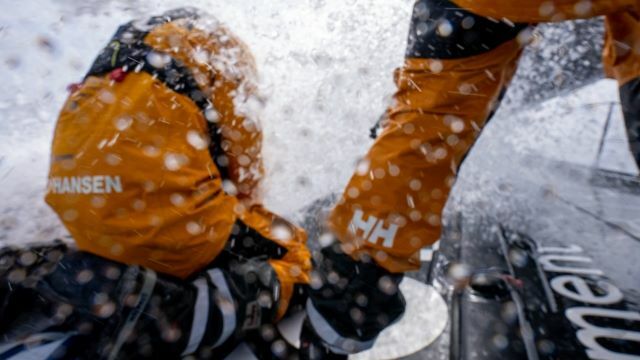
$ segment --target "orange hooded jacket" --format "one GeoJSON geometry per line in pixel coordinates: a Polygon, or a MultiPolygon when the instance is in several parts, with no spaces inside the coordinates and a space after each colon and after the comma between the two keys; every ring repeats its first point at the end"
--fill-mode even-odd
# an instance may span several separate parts
{"type": "Polygon", "coordinates": [[[305,232],[260,206],[259,182],[263,174],[261,155],[262,134],[254,111],[262,102],[256,91],[256,71],[253,58],[244,44],[216,20],[189,10],[181,10],[167,16],[129,23],[121,27],[111,42],[98,57],[84,82],[73,91],[60,113],[53,142],[51,164],[46,201],[58,214],[80,249],[120,262],[145,266],[166,274],[186,278],[210,264],[223,249],[232,233],[237,233],[240,227],[252,229],[277,249],[274,254],[264,254],[280,278],[284,309],[296,283],[307,283],[310,264],[305,232]]]}

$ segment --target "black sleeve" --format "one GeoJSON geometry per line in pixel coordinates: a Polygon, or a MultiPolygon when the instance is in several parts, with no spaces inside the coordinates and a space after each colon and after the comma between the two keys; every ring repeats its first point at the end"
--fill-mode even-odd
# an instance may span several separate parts
{"type": "MultiPolygon", "coordinates": [[[[208,358],[212,349],[219,355],[233,350],[238,341],[246,332],[258,329],[264,324],[272,324],[275,320],[278,306],[279,284],[276,274],[267,261],[256,259],[235,260],[224,268],[216,267],[205,270],[190,282],[160,275],[149,269],[117,263],[88,253],[76,251],[60,245],[20,249],[0,249],[0,340],[12,342],[31,336],[55,332],[82,339],[61,350],[71,358],[89,358],[94,357],[120,359],[161,358],[179,358],[193,353],[199,358],[208,358]]],[[[0,350],[0,359],[5,354],[0,350]]]]}

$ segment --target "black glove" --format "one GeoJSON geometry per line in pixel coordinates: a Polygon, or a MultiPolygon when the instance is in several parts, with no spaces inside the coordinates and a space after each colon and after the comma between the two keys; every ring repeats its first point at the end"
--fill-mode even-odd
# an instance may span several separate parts
{"type": "Polygon", "coordinates": [[[372,261],[356,261],[341,251],[338,244],[324,248],[314,259],[314,278],[309,290],[309,299],[307,303],[307,323],[301,339],[303,344],[307,344],[310,360],[317,353],[321,359],[342,354],[356,353],[370,348],[381,331],[398,320],[404,312],[405,301],[398,287],[403,278],[403,274],[392,274],[372,261]]]}
{"type": "Polygon", "coordinates": [[[301,360],[344,360],[348,359],[348,355],[336,354],[324,344],[311,325],[308,319],[305,319],[302,330],[299,356],[301,360]]]}

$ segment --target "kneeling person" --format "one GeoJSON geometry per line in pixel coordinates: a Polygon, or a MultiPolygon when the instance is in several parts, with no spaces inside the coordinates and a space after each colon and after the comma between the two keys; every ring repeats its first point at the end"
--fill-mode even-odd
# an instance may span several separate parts
{"type": "MultiPolygon", "coordinates": [[[[261,132],[254,114],[261,101],[256,91],[256,71],[253,58],[245,45],[215,19],[205,17],[197,11],[184,9],[122,26],[108,45],[99,55],[82,84],[75,85],[59,117],[53,143],[47,202],[56,211],[81,251],[122,264],[143,266],[145,270],[134,293],[139,299],[144,293],[155,294],[152,287],[163,285],[173,278],[191,281],[188,301],[191,306],[159,319],[178,328],[180,346],[158,348],[173,349],[176,356],[221,346],[245,330],[276,321],[286,312],[295,287],[307,283],[310,264],[305,232],[265,209],[261,204],[258,186],[263,173],[261,158],[261,132]],[[164,280],[160,283],[154,280],[156,271],[164,280]]],[[[112,324],[117,328],[133,327],[128,316],[112,324]]],[[[129,336],[115,330],[112,353],[119,351],[118,337],[129,336]]],[[[157,296],[152,299],[159,310],[164,299],[177,300],[173,296],[157,296]]],[[[123,297],[127,292],[115,286],[106,296],[123,297]]],[[[93,260],[75,260],[68,260],[88,268],[93,260]]]]}

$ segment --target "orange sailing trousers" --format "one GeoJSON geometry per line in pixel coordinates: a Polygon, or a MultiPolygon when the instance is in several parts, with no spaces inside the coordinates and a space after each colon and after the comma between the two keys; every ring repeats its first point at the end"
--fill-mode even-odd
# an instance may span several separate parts
{"type": "Polygon", "coordinates": [[[523,48],[531,39],[531,24],[606,15],[607,36],[603,59],[607,74],[620,82],[623,104],[633,102],[637,94],[629,89],[640,75],[640,23],[636,14],[638,0],[596,0],[590,1],[568,0],[418,0],[414,9],[406,61],[395,73],[397,89],[393,103],[387,111],[384,130],[362,161],[347,186],[343,196],[329,218],[329,227],[343,244],[343,249],[357,260],[362,253],[370,256],[385,269],[396,273],[418,269],[420,249],[436,242],[440,238],[442,213],[461,162],[499,102],[499,98],[510,82],[523,48]]]}

